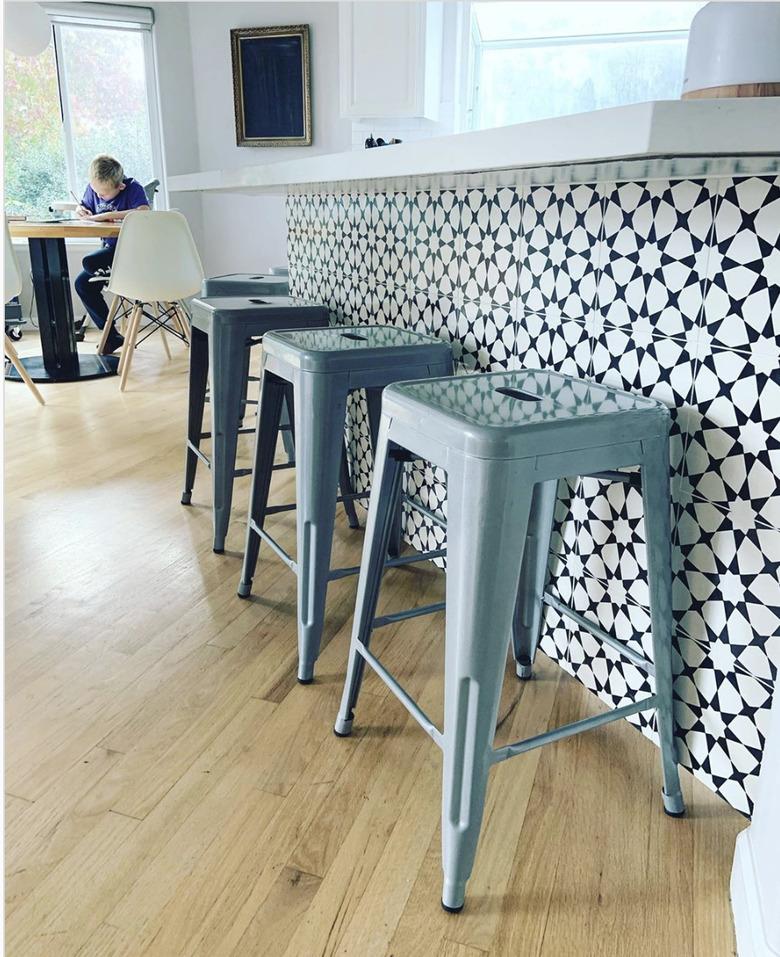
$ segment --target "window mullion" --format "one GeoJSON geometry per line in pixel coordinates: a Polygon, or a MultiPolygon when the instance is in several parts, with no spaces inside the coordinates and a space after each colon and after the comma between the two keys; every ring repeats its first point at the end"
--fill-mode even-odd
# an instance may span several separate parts
{"type": "Polygon", "coordinates": [[[55,60],[60,98],[62,118],[66,173],[70,188],[80,198],[80,183],[76,176],[75,161],[71,123],[71,113],[68,93],[66,72],[61,52],[63,48],[59,23],[53,24],[55,60]]]}

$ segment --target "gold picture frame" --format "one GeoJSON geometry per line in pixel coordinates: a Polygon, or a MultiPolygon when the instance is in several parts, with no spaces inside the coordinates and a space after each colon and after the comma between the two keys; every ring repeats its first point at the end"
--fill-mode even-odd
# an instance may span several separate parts
{"type": "Polygon", "coordinates": [[[231,42],[236,138],[237,146],[270,147],[307,146],[312,144],[312,128],[309,25],[231,29],[231,42]]]}

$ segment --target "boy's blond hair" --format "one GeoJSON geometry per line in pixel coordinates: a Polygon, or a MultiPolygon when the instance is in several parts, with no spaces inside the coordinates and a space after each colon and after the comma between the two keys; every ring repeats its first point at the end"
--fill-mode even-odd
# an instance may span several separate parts
{"type": "Polygon", "coordinates": [[[102,154],[95,157],[90,164],[89,171],[89,181],[109,184],[114,187],[120,187],[124,181],[124,171],[122,165],[112,156],[106,154],[102,154]]]}

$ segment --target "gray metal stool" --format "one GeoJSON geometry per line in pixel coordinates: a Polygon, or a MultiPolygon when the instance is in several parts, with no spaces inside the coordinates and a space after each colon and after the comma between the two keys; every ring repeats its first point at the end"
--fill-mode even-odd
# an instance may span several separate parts
{"type": "MultiPolygon", "coordinates": [[[[449,344],[429,336],[389,326],[358,326],[306,331],[269,332],[264,341],[262,383],[246,548],[238,594],[244,598],[250,594],[261,539],[267,542],[298,576],[298,605],[299,682],[311,682],[322,635],[328,581],[358,572],[359,568],[329,569],[339,472],[339,451],[342,446],[348,394],[354,389],[366,389],[370,429],[375,440],[381,406],[381,390],[391,382],[451,374],[452,358],[449,344]],[[283,395],[287,383],[293,384],[296,446],[296,505],[268,506],[269,487],[283,395]],[[263,528],[268,515],[297,508],[297,560],[293,560],[263,528]]],[[[427,557],[416,555],[392,558],[388,564],[407,564],[427,557]]],[[[350,494],[350,499],[368,497],[368,493],[350,494]]]]}
{"type": "Polygon", "coordinates": [[[648,709],[656,708],[664,782],[663,801],[666,812],[677,817],[685,812],[678,776],[672,704],[671,636],[672,632],[668,410],[659,402],[551,372],[522,371],[397,384],[385,389],[346,681],[335,730],[338,735],[350,734],[365,662],[369,663],[444,752],[442,801],[443,907],[454,912],[462,908],[481,826],[488,773],[493,764],[548,743],[648,709]],[[654,661],[649,661],[547,593],[547,572],[557,484],[561,477],[640,465],[645,514],[654,661]],[[388,617],[375,618],[387,540],[400,488],[403,461],[421,456],[446,470],[448,493],[446,602],[429,608],[433,611],[446,608],[444,730],[440,731],[369,650],[370,632],[388,617]],[[498,749],[492,746],[507,650],[511,635],[519,676],[529,677],[537,646],[545,602],[552,605],[655,677],[655,693],[644,699],[498,749]]]}
{"type": "Polygon", "coordinates": [[[228,297],[275,296],[285,296],[289,294],[289,282],[286,276],[277,275],[269,273],[263,274],[235,274],[206,278],[203,282],[201,293],[201,298],[228,297]]]}
{"type": "MultiPolygon", "coordinates": [[[[189,505],[199,459],[211,469],[213,502],[214,551],[222,553],[229,523],[234,477],[249,474],[249,469],[235,469],[238,435],[255,429],[240,429],[246,402],[250,350],[270,330],[295,326],[327,326],[329,313],[325,307],[289,297],[267,297],[263,300],[231,298],[194,299],[192,305],[187,449],[182,504],[189,505]],[[211,374],[212,433],[202,433],[203,414],[210,368],[211,374]],[[200,449],[201,439],[213,438],[211,461],[200,449]]],[[[283,434],[289,461],[287,467],[293,467],[294,447],[289,416],[283,434]]]]}

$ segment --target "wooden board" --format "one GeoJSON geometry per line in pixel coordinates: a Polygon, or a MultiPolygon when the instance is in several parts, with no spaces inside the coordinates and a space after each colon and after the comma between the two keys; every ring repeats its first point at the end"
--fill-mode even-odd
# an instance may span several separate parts
{"type": "Polygon", "coordinates": [[[104,223],[71,221],[65,220],[58,222],[34,222],[29,220],[21,222],[10,222],[8,226],[12,238],[101,238],[118,236],[121,228],[121,223],[103,222],[104,223]]]}

